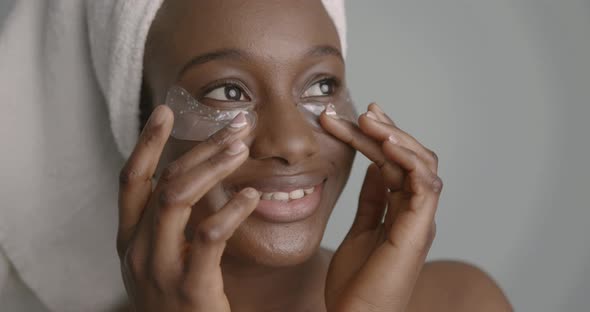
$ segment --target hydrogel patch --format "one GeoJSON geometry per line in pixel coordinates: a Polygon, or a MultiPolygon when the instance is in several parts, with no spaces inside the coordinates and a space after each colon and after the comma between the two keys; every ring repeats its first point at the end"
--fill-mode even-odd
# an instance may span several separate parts
{"type": "Polygon", "coordinates": [[[317,130],[324,131],[319,120],[321,114],[325,111],[328,106],[331,106],[337,113],[340,118],[356,123],[356,113],[352,102],[348,92],[346,91],[344,95],[334,101],[334,102],[325,103],[318,101],[306,101],[297,104],[297,107],[311,126],[312,125],[317,130]]]}
{"type": "Polygon", "coordinates": [[[317,102],[308,102],[304,103],[300,103],[296,106],[305,118],[314,128],[321,129],[320,121],[319,120],[320,116],[325,109],[329,106],[333,106],[332,104],[328,104],[317,102]]]}
{"type": "Polygon", "coordinates": [[[177,86],[173,86],[168,90],[166,98],[166,105],[170,107],[174,114],[174,124],[171,135],[176,139],[196,141],[204,141],[212,135],[227,126],[240,112],[244,113],[251,127],[255,127],[257,118],[256,114],[250,107],[246,108],[235,108],[229,109],[212,107],[199,102],[187,91],[181,87],[177,86]]]}

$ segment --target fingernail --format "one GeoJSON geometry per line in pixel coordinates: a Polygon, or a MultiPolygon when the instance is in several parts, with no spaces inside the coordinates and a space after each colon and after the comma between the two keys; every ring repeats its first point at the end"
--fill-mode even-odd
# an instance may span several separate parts
{"type": "Polygon", "coordinates": [[[229,145],[226,149],[225,152],[230,155],[233,156],[240,154],[244,151],[245,151],[247,147],[246,146],[241,140],[237,140],[229,145]]]}
{"type": "Polygon", "coordinates": [[[244,194],[247,198],[254,199],[259,198],[260,196],[260,194],[256,189],[249,187],[242,190],[242,194],[244,194]]]}
{"type": "Polygon", "coordinates": [[[239,129],[245,127],[248,123],[245,115],[244,112],[240,112],[232,121],[229,126],[234,129],[239,129]]]}
{"type": "Polygon", "coordinates": [[[334,118],[338,118],[338,116],[334,108],[334,105],[332,104],[328,104],[326,108],[326,109],[325,113],[330,117],[334,118]]]}
{"type": "Polygon", "coordinates": [[[398,143],[398,139],[393,134],[388,137],[388,141],[392,143],[392,144],[396,144],[398,143]]]}
{"type": "Polygon", "coordinates": [[[373,120],[378,121],[378,118],[377,117],[373,112],[369,111],[364,114],[369,118],[373,120]]]}

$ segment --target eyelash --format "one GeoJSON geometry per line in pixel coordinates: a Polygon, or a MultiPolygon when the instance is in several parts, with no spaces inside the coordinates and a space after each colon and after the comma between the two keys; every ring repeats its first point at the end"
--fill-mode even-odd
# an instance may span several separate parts
{"type": "MultiPolygon", "coordinates": [[[[250,100],[252,98],[246,90],[247,88],[241,83],[237,81],[230,79],[224,79],[215,81],[200,90],[199,99],[202,100],[204,96],[218,88],[225,87],[235,87],[239,88],[244,95],[250,100]]],[[[337,93],[341,85],[341,81],[337,78],[333,76],[323,75],[318,76],[320,77],[316,77],[312,80],[313,82],[307,84],[302,94],[312,86],[318,83],[326,82],[330,82],[333,87],[333,91],[332,95],[337,93]]],[[[330,94],[325,96],[331,96],[330,94]]]]}
{"type": "Polygon", "coordinates": [[[246,90],[247,88],[241,83],[237,81],[230,79],[224,79],[216,81],[215,81],[205,87],[201,89],[199,96],[199,100],[202,100],[204,96],[208,94],[214,90],[218,88],[225,87],[235,87],[239,88],[244,95],[250,100],[251,100],[251,96],[249,94],[246,90]]]}
{"type": "Polygon", "coordinates": [[[311,87],[316,84],[324,82],[328,82],[332,83],[333,93],[329,95],[325,95],[324,97],[329,96],[331,96],[337,93],[341,85],[341,81],[336,77],[327,75],[320,75],[319,77],[315,77],[312,81],[314,82],[307,84],[303,92],[303,93],[311,87]]]}

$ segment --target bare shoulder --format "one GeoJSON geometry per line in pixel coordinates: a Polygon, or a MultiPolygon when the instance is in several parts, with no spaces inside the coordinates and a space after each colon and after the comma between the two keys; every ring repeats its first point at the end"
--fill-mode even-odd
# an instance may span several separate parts
{"type": "Polygon", "coordinates": [[[453,311],[458,312],[465,311],[500,312],[513,310],[507,298],[493,279],[485,272],[473,265],[456,261],[434,261],[425,264],[417,282],[408,310],[413,312],[430,311],[453,311]]]}

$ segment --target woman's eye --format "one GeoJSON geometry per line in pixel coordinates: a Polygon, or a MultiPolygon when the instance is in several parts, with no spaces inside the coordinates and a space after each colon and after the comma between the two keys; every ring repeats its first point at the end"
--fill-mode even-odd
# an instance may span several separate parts
{"type": "Polygon", "coordinates": [[[245,101],[250,100],[246,96],[244,91],[240,87],[233,85],[226,85],[214,89],[204,95],[204,99],[205,98],[211,99],[219,101],[231,101],[235,102],[240,101],[245,101]]]}
{"type": "Polygon", "coordinates": [[[315,83],[306,90],[303,95],[304,98],[311,97],[319,97],[332,95],[334,92],[335,85],[335,81],[334,81],[330,79],[326,79],[315,83]]]}

